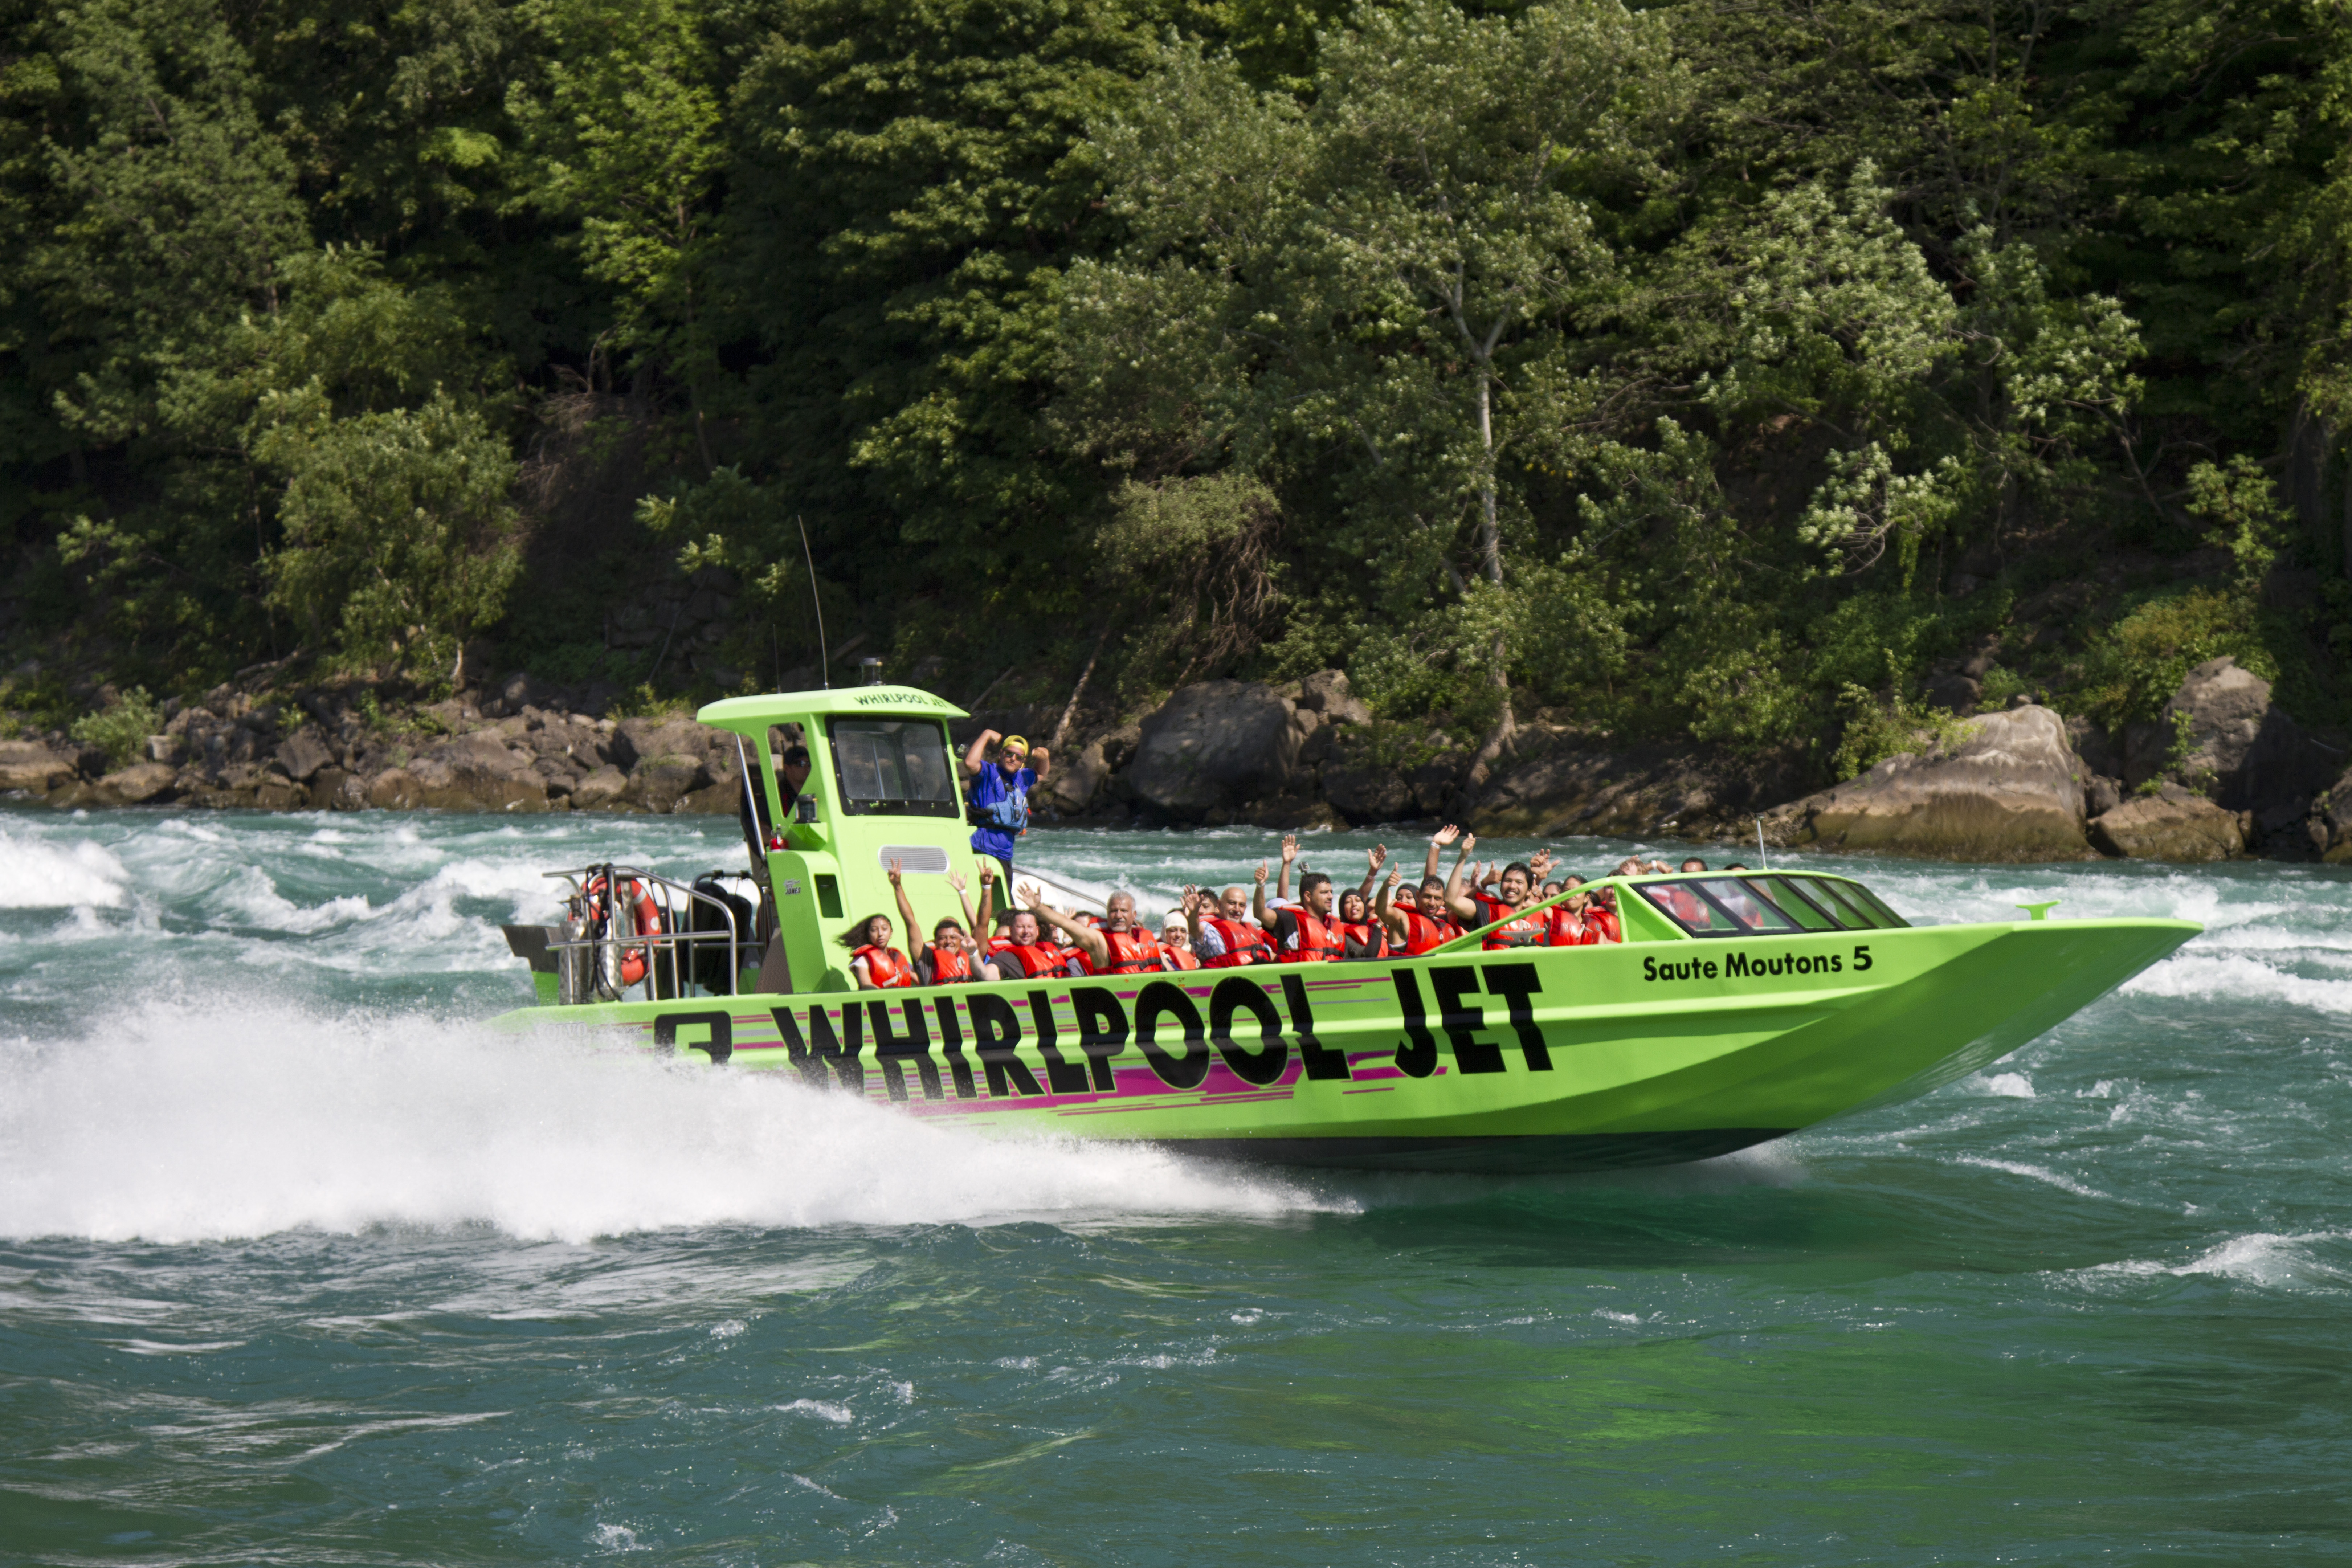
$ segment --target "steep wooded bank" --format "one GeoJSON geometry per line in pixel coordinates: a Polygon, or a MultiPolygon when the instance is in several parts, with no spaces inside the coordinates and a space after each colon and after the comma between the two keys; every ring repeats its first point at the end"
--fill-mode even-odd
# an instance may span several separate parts
{"type": "MultiPolygon", "coordinates": [[[[601,746],[497,710],[518,671],[565,698],[551,712],[614,722],[724,691],[803,684],[864,657],[978,710],[1019,711],[1099,775],[1077,810],[1187,818],[1138,783],[1147,716],[1190,711],[1203,683],[1258,683],[1295,721],[1307,679],[1343,669],[1361,717],[1307,725],[1306,768],[1196,811],[1364,818],[1463,810],[1549,833],[1561,821],[1689,829],[1790,802],[1789,835],[1973,839],[1889,800],[1994,753],[2072,778],[2089,845],[2111,852],[2181,829],[2269,848],[2328,847],[2327,785],[2352,701],[2346,300],[2352,23],[2321,4],[1848,4],[1272,6],[951,0],[453,0],[433,6],[0,2],[0,639],[22,764],[69,796],[136,761],[173,773],[148,797],[308,800],[320,772],[376,778],[489,723],[525,723],[482,775],[601,746]],[[2063,763],[1958,723],[2027,696],[2066,716],[2063,763]],[[2199,736],[2215,668],[2263,687],[2251,752],[2199,736]],[[299,780],[279,754],[308,721],[336,753],[299,780]]],[[[596,770],[550,765],[558,803],[596,770]]]]}

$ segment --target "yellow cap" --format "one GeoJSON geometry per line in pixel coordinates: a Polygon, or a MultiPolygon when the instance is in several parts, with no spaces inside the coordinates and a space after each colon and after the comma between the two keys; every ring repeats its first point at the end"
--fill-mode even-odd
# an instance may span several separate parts
{"type": "Polygon", "coordinates": [[[1009,735],[1003,738],[1000,748],[1007,751],[1017,748],[1024,753],[1030,749],[1026,738],[1017,735],[1009,735]]]}

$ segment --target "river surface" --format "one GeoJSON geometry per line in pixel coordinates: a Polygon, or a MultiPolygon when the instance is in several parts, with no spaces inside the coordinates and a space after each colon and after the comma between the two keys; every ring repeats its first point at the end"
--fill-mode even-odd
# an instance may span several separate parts
{"type": "MultiPolygon", "coordinates": [[[[1918,920],[2012,918],[2016,902],[2063,899],[2054,915],[2179,914],[2210,929],[2177,956],[1986,1072],[1932,1094],[1707,1164],[1643,1173],[1519,1180],[1268,1174],[1136,1150],[992,1142],[761,1077],[481,1027],[530,993],[496,925],[551,915],[543,869],[619,856],[685,875],[740,859],[728,821],[1,811],[0,826],[0,1561],[8,1563],[1260,1564],[2240,1563],[2352,1561],[2352,874],[2295,866],[1973,868],[1823,858],[1918,920]]],[[[1187,833],[1034,832],[1026,858],[1165,900],[1178,883],[1241,876],[1275,836],[1239,829],[1187,833]]],[[[1314,835],[1307,863],[1352,872],[1371,835],[1314,835]]],[[[1570,868],[1601,868],[1624,844],[1559,842],[1570,868]]]]}

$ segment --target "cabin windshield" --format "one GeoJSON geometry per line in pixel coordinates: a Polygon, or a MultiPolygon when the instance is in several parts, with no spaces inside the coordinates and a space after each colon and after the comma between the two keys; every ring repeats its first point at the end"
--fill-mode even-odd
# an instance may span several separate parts
{"type": "Polygon", "coordinates": [[[827,728],[845,814],[958,817],[963,805],[956,786],[944,729],[937,720],[857,718],[833,719],[827,728]]]}
{"type": "Polygon", "coordinates": [[[1694,937],[1720,937],[1838,930],[1891,929],[1909,923],[1857,884],[1820,878],[1768,874],[1698,879],[1636,887],[1643,899],[1694,937]]]}

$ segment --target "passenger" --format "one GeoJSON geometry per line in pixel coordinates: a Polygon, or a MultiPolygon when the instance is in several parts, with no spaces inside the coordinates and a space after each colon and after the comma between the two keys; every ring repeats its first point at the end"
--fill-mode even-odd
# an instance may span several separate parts
{"type": "Polygon", "coordinates": [[[970,843],[975,853],[992,857],[1002,864],[1010,887],[1016,838],[1026,833],[1029,795],[1050,773],[1050,755],[1043,747],[1032,752],[1023,736],[1002,736],[994,730],[983,730],[968,749],[961,764],[970,779],[966,800],[977,824],[970,843]],[[1002,740],[993,766],[982,764],[989,745],[1002,740]]]}
{"type": "Polygon", "coordinates": [[[1707,864],[1703,858],[1693,857],[1683,861],[1679,868],[1682,873],[1703,873],[1708,870],[1707,864]]]}
{"type": "Polygon", "coordinates": [[[1163,956],[1159,942],[1139,921],[1133,894],[1122,890],[1112,893],[1107,901],[1105,918],[1099,927],[1063,915],[1044,902],[1034,884],[1023,888],[1022,893],[1039,920],[1068,935],[1078,950],[1083,972],[1089,976],[1129,975],[1161,972],[1163,956]]]}
{"type": "MultiPolygon", "coordinates": [[[[994,892],[993,863],[982,861],[980,874],[983,889],[977,914],[966,896],[967,885],[961,874],[950,871],[946,877],[963,908],[963,921],[946,916],[934,924],[931,940],[914,959],[918,984],[928,985],[971,983],[981,979],[981,953],[975,933],[988,929],[994,892]]],[[[902,920],[909,931],[920,929],[901,879],[901,865],[894,860],[887,869],[902,920]]]]}
{"type": "Polygon", "coordinates": [[[1615,889],[1604,887],[1595,890],[1586,914],[1587,925],[1597,933],[1597,941],[1601,943],[1619,943],[1624,940],[1616,906],[1617,897],[1615,889]]]}
{"type": "Polygon", "coordinates": [[[852,971],[859,989],[880,989],[913,986],[917,983],[913,968],[901,952],[888,945],[894,931],[889,917],[877,913],[853,926],[837,940],[852,950],[852,971]]]}
{"type": "Polygon", "coordinates": [[[1373,918],[1371,904],[1363,889],[1349,889],[1340,896],[1338,908],[1339,921],[1345,943],[1344,958],[1349,961],[1383,959],[1391,954],[1384,925],[1373,918]]]}
{"type": "Polygon", "coordinates": [[[1013,980],[1065,973],[1066,958],[1063,950],[1043,940],[1038,917],[1030,910],[1015,910],[1008,915],[1004,933],[992,940],[982,974],[987,981],[1013,980]]]}
{"type": "Polygon", "coordinates": [[[1570,895],[1547,911],[1547,946],[1596,945],[1602,939],[1591,919],[1591,895],[1581,890],[1585,880],[1577,875],[1565,879],[1563,889],[1570,895]]]}
{"type": "MultiPolygon", "coordinates": [[[[1251,895],[1239,886],[1227,887],[1213,907],[1199,889],[1188,885],[1186,905],[1192,952],[1203,968],[1236,967],[1278,961],[1269,933],[1250,920],[1251,895]]],[[[1267,871],[1263,864],[1258,872],[1260,888],[1267,871]]]]}
{"type": "MultiPolygon", "coordinates": [[[[1319,872],[1307,872],[1300,880],[1299,902],[1276,910],[1272,925],[1281,963],[1338,962],[1345,956],[1345,938],[1334,911],[1333,887],[1328,875],[1319,872]]],[[[1259,919],[1265,921],[1264,882],[1259,883],[1259,919]]]]}
{"type": "Polygon", "coordinates": [[[1644,874],[1645,868],[1643,861],[1637,857],[1629,857],[1619,862],[1611,875],[1621,878],[1637,876],[1644,874]]]}
{"type": "Polygon", "coordinates": [[[1533,889],[1552,862],[1549,851],[1539,851],[1529,863],[1512,862],[1502,870],[1496,893],[1491,895],[1463,886],[1458,869],[1455,881],[1447,887],[1447,910],[1469,928],[1494,925],[1482,940],[1483,948],[1489,951],[1516,947],[1542,945],[1546,942],[1548,922],[1543,913],[1517,914],[1538,900],[1533,889]]]}
{"type": "Polygon", "coordinates": [[[1192,952],[1190,925],[1186,910],[1181,908],[1170,910],[1163,921],[1160,939],[1164,968],[1171,972],[1192,971],[1200,968],[1200,961],[1192,952]]]}
{"type": "Polygon", "coordinates": [[[1446,882],[1433,875],[1423,879],[1412,900],[1398,901],[1392,897],[1402,873],[1391,871],[1374,906],[1394,950],[1406,957],[1426,952],[1464,933],[1447,914],[1446,882]]]}

